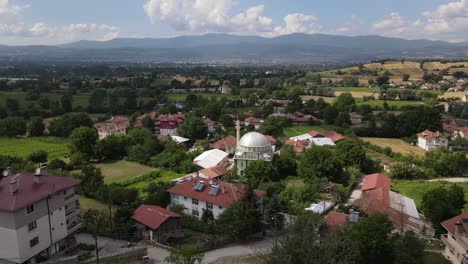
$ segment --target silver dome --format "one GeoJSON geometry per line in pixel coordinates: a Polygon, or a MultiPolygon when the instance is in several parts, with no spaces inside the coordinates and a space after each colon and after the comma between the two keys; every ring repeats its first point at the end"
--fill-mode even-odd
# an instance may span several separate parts
{"type": "Polygon", "coordinates": [[[239,142],[239,145],[243,147],[262,147],[271,146],[271,144],[263,134],[256,132],[249,132],[242,137],[239,142]]]}

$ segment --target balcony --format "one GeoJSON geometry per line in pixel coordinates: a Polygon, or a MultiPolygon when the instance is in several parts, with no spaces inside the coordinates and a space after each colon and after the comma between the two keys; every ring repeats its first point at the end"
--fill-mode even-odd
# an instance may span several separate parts
{"type": "Polygon", "coordinates": [[[68,224],[67,225],[67,230],[68,234],[70,234],[78,230],[81,226],[81,222],[78,220],[72,222],[68,224]]]}
{"type": "Polygon", "coordinates": [[[71,203],[69,202],[75,201],[79,199],[79,195],[78,195],[74,193],[71,194],[65,197],[65,202],[67,203],[71,203]]]}
{"type": "Polygon", "coordinates": [[[65,211],[65,215],[68,219],[75,216],[79,215],[80,213],[81,212],[79,207],[77,206],[75,207],[69,208],[65,211]]]}

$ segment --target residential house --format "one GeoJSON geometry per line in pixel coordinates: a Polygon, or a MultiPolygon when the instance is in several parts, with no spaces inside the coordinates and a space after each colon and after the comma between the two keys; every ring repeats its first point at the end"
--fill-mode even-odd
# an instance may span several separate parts
{"type": "Polygon", "coordinates": [[[454,120],[449,120],[444,122],[443,125],[443,132],[445,136],[450,137],[450,139],[467,138],[468,138],[468,120],[464,119],[452,119],[454,120]]]}
{"type": "Polygon", "coordinates": [[[386,176],[379,173],[364,176],[362,187],[361,188],[362,194],[359,199],[355,200],[353,204],[359,208],[368,215],[377,214],[387,214],[393,225],[395,232],[400,233],[410,230],[421,236],[433,237],[435,232],[430,223],[423,215],[418,212],[416,205],[413,199],[407,197],[395,192],[391,191],[391,180],[386,176]]]}
{"type": "MultiPolygon", "coordinates": [[[[200,177],[193,177],[174,186],[167,190],[170,194],[171,198],[171,205],[183,205],[185,208],[184,212],[201,219],[204,211],[207,210],[213,214],[214,219],[217,219],[226,209],[230,207],[233,202],[241,200],[247,190],[244,186],[220,181],[217,181],[200,177]]],[[[258,190],[254,190],[254,193],[257,198],[258,205],[263,212],[262,205],[265,192],[258,190]]]]}
{"type": "Polygon", "coordinates": [[[234,154],[237,142],[236,137],[230,135],[222,139],[211,144],[208,145],[211,147],[209,148],[222,150],[231,154],[234,154]]]}
{"type": "Polygon", "coordinates": [[[259,129],[260,128],[263,121],[263,120],[258,119],[258,118],[253,117],[249,117],[244,120],[244,125],[247,126],[251,125],[255,127],[255,129],[259,129]]]}
{"type": "Polygon", "coordinates": [[[313,130],[309,132],[308,133],[293,137],[290,138],[290,140],[306,140],[310,143],[314,145],[322,146],[327,145],[335,146],[335,144],[339,141],[346,139],[346,137],[339,133],[333,131],[329,131],[325,133],[321,133],[314,130],[313,130]]]}
{"type": "Polygon", "coordinates": [[[349,113],[349,117],[351,124],[356,125],[361,124],[362,122],[363,116],[357,113],[353,112],[351,113],[349,113]]]}
{"type": "Polygon", "coordinates": [[[442,234],[441,239],[446,248],[443,253],[444,257],[451,261],[452,263],[457,264],[463,264],[468,263],[468,211],[462,214],[442,222],[441,225],[447,230],[447,234],[442,234]]]}
{"type": "Polygon", "coordinates": [[[218,149],[213,149],[206,151],[201,154],[195,158],[194,158],[193,162],[198,166],[206,169],[211,167],[218,166],[226,166],[228,162],[228,159],[229,153],[223,151],[218,149]]]}
{"type": "Polygon", "coordinates": [[[443,147],[447,148],[448,146],[448,139],[439,132],[434,132],[427,130],[424,131],[417,134],[418,139],[417,146],[425,150],[426,151],[431,151],[443,147]]]}
{"type": "Polygon", "coordinates": [[[153,111],[149,113],[146,113],[137,117],[135,122],[134,125],[136,127],[142,127],[142,123],[141,122],[145,116],[149,116],[153,122],[155,122],[157,117],[158,117],[157,112],[153,111]]]}
{"type": "Polygon", "coordinates": [[[139,234],[143,239],[157,242],[158,243],[164,243],[171,238],[179,238],[184,236],[179,220],[182,216],[176,213],[158,206],[142,204],[134,212],[131,218],[138,223],[136,226],[139,234]]]}
{"type": "Polygon", "coordinates": [[[219,92],[220,90],[221,94],[231,94],[231,86],[229,81],[224,81],[222,85],[219,88],[219,92]]]}
{"type": "Polygon", "coordinates": [[[285,142],[285,145],[288,145],[292,146],[293,149],[296,154],[300,154],[304,152],[307,149],[311,147],[311,145],[308,140],[292,139],[290,139],[285,142]]]}
{"type": "Polygon", "coordinates": [[[326,226],[328,230],[329,231],[333,232],[339,228],[345,227],[346,225],[350,223],[350,224],[357,223],[359,220],[359,212],[355,211],[352,209],[350,209],[349,214],[343,213],[344,212],[330,211],[330,212],[326,214],[325,219],[326,226]]]}
{"type": "Polygon", "coordinates": [[[184,117],[182,113],[179,113],[175,114],[168,114],[159,116],[155,121],[155,128],[157,133],[164,135],[176,135],[177,133],[178,128],[181,126],[184,121],[184,117]]]}
{"type": "Polygon", "coordinates": [[[207,128],[207,131],[210,132],[214,132],[214,128],[215,122],[209,118],[204,117],[203,120],[204,123],[207,128]]]}
{"type": "Polygon", "coordinates": [[[214,180],[218,180],[222,179],[223,176],[227,174],[228,170],[224,167],[218,166],[213,166],[215,167],[211,167],[194,172],[186,175],[180,178],[173,180],[175,182],[182,182],[186,180],[190,180],[191,178],[198,177],[214,180]]]}
{"type": "Polygon", "coordinates": [[[36,263],[58,252],[62,251],[74,241],[74,233],[81,227],[79,197],[75,192],[75,187],[80,183],[76,179],[63,177],[50,176],[43,170],[38,169],[35,174],[26,172],[8,176],[0,180],[0,263],[36,263]]]}
{"type": "Polygon", "coordinates": [[[463,95],[461,100],[465,103],[467,103],[468,101],[468,94],[464,94],[466,95],[463,95]]]}
{"type": "Polygon", "coordinates": [[[98,130],[98,135],[99,139],[103,139],[111,135],[124,135],[127,133],[127,129],[130,125],[129,119],[127,117],[123,116],[114,116],[103,124],[94,126],[98,130]]]}

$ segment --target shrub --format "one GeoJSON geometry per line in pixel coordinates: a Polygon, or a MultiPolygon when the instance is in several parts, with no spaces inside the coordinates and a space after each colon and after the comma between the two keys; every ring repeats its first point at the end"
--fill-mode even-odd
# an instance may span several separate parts
{"type": "Polygon", "coordinates": [[[88,260],[92,258],[93,258],[93,254],[90,252],[86,252],[82,254],[81,253],[78,257],[78,261],[81,262],[83,262],[88,260]]]}

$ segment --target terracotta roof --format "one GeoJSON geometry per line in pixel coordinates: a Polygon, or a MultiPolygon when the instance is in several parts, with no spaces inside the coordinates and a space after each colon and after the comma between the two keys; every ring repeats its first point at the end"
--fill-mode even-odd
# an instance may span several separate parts
{"type": "Polygon", "coordinates": [[[435,138],[441,137],[442,138],[447,138],[443,136],[438,132],[433,132],[429,130],[425,130],[425,131],[418,133],[417,136],[423,138],[423,139],[428,140],[435,138]]]}
{"type": "Polygon", "coordinates": [[[374,173],[376,174],[371,174],[364,177],[363,182],[363,184],[361,190],[364,191],[380,188],[383,188],[387,190],[390,190],[391,181],[386,175],[379,173],[374,173]]]}
{"type": "MultiPolygon", "coordinates": [[[[179,195],[203,201],[227,208],[234,202],[240,200],[245,193],[245,188],[241,186],[219,181],[214,182],[219,188],[218,194],[214,196],[209,194],[211,187],[209,183],[210,179],[199,177],[195,177],[190,180],[185,181],[174,186],[167,190],[168,192],[179,195]],[[204,188],[200,191],[195,190],[194,187],[198,182],[204,182],[204,188]],[[224,192],[222,191],[224,188],[224,192]]],[[[255,195],[258,197],[262,197],[266,194],[264,191],[254,190],[255,195]]]]}
{"type": "Polygon", "coordinates": [[[40,183],[35,183],[35,177],[33,173],[20,173],[2,179],[0,182],[0,211],[15,211],[27,206],[32,203],[43,199],[50,195],[62,190],[70,188],[79,184],[78,180],[71,178],[44,175],[40,176],[40,183]],[[17,186],[17,190],[15,193],[11,193],[10,188],[10,182],[14,181],[16,179],[17,186]]]}
{"type": "Polygon", "coordinates": [[[154,230],[159,228],[164,222],[170,218],[181,218],[181,215],[158,206],[150,205],[145,205],[143,204],[136,209],[133,214],[132,219],[154,230]]]}
{"type": "Polygon", "coordinates": [[[313,130],[309,131],[308,134],[312,137],[323,136],[323,134],[317,131],[313,130]]]}
{"type": "Polygon", "coordinates": [[[330,211],[325,217],[325,221],[327,225],[330,229],[335,229],[342,226],[346,225],[347,221],[348,215],[344,213],[334,211],[330,211]]]}
{"type": "Polygon", "coordinates": [[[464,219],[468,219],[468,212],[466,212],[462,214],[454,217],[445,221],[441,222],[441,224],[449,233],[454,234],[455,234],[455,227],[458,222],[462,221],[464,226],[467,231],[468,229],[468,222],[463,221],[464,219]]]}
{"type": "Polygon", "coordinates": [[[113,117],[106,121],[106,122],[117,123],[126,122],[130,120],[127,117],[123,116],[113,116],[113,117]]]}
{"type": "Polygon", "coordinates": [[[193,172],[182,177],[182,178],[193,177],[197,177],[197,176],[211,179],[215,179],[225,175],[227,173],[227,169],[225,167],[219,166],[215,166],[213,167],[212,167],[193,172]]]}
{"type": "Polygon", "coordinates": [[[347,138],[343,135],[334,131],[329,131],[325,133],[324,136],[329,138],[333,140],[332,141],[336,143],[337,142],[345,139],[347,138]]]}
{"type": "Polygon", "coordinates": [[[293,139],[291,140],[287,140],[285,143],[285,145],[289,145],[293,147],[295,153],[300,153],[304,152],[309,145],[310,145],[308,141],[306,140],[293,139]]]}
{"type": "Polygon", "coordinates": [[[248,123],[252,125],[259,125],[261,124],[261,120],[257,118],[253,117],[248,117],[250,118],[246,118],[244,121],[244,123],[248,123]]]}
{"type": "Polygon", "coordinates": [[[363,116],[357,113],[353,112],[354,113],[349,113],[350,120],[351,119],[362,119],[363,117],[363,116]]]}
{"type": "Polygon", "coordinates": [[[210,144],[210,148],[217,149],[227,150],[232,148],[236,146],[237,145],[237,141],[235,137],[230,135],[212,144],[210,144]]]}
{"type": "Polygon", "coordinates": [[[268,135],[265,135],[265,136],[270,143],[275,144],[277,141],[277,139],[272,136],[268,135]]]}

